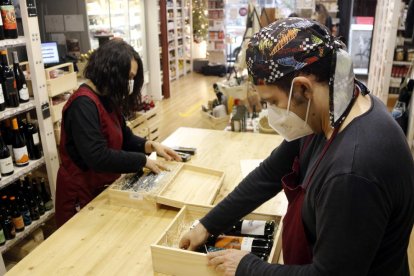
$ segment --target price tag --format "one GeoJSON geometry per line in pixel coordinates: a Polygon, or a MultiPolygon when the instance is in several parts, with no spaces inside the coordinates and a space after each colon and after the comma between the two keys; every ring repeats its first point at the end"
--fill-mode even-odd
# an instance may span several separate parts
{"type": "Polygon", "coordinates": [[[130,193],[129,196],[130,199],[137,200],[143,200],[143,196],[141,194],[137,193],[130,193]]]}

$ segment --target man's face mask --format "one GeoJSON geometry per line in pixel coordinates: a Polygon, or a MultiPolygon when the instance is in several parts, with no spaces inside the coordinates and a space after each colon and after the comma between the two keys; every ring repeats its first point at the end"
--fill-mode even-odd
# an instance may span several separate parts
{"type": "Polygon", "coordinates": [[[305,121],[304,121],[297,115],[293,112],[290,111],[290,106],[292,95],[293,90],[293,86],[294,80],[292,83],[289,96],[288,105],[286,110],[278,107],[272,104],[269,104],[268,109],[268,121],[270,126],[276,131],[286,140],[289,142],[303,137],[313,133],[312,129],[310,127],[307,123],[309,112],[311,100],[309,98],[308,102],[305,121]]]}
{"type": "Polygon", "coordinates": [[[129,80],[129,94],[130,96],[133,92],[134,86],[134,80],[132,79],[133,80],[129,80]]]}

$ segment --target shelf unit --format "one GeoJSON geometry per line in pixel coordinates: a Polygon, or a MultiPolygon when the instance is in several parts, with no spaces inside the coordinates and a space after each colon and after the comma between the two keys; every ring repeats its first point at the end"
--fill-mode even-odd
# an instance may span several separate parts
{"type": "MultiPolygon", "coordinates": [[[[368,87],[373,94],[377,96],[391,109],[398,98],[398,94],[389,94],[391,88],[398,87],[397,83],[401,81],[401,78],[392,77],[393,67],[397,66],[408,67],[410,63],[406,61],[394,61],[396,47],[400,44],[410,43],[410,40],[404,39],[396,39],[402,28],[406,6],[404,2],[400,0],[380,0],[377,4],[372,48],[371,57],[370,72],[368,80],[368,87]]],[[[407,141],[414,157],[414,97],[411,97],[411,101],[409,106],[409,118],[407,134],[407,141]]],[[[409,78],[414,78],[412,74],[409,78]]]]}
{"type": "MultiPolygon", "coordinates": [[[[0,113],[0,121],[35,109],[38,120],[39,132],[44,156],[38,160],[31,160],[28,166],[21,168],[15,168],[14,174],[10,176],[2,178],[0,182],[0,189],[4,188],[19,178],[45,165],[46,167],[48,181],[53,200],[55,200],[55,188],[57,173],[59,166],[56,144],[53,132],[53,127],[51,118],[49,114],[49,105],[44,67],[41,52],[41,41],[37,16],[31,17],[28,16],[26,1],[20,1],[20,8],[24,32],[25,36],[12,40],[5,40],[0,42],[0,48],[5,49],[21,46],[26,46],[28,58],[28,62],[31,69],[31,81],[34,98],[16,108],[8,108],[4,111],[0,113]]],[[[15,244],[20,241],[43,223],[53,215],[54,211],[52,209],[39,219],[26,228],[24,232],[17,234],[13,240],[7,241],[5,245],[0,247],[0,253],[4,253],[15,244]]],[[[0,254],[0,275],[7,273],[2,254],[0,254]]]]}
{"type": "MultiPolygon", "coordinates": [[[[192,43],[192,23],[191,8],[192,4],[191,0],[168,0],[166,1],[160,1],[160,5],[164,5],[160,10],[160,30],[159,30],[161,54],[161,64],[164,76],[168,67],[168,71],[169,81],[172,81],[185,75],[192,71],[192,61],[191,57],[192,43]],[[169,62],[164,63],[166,58],[169,62]],[[163,53],[164,50],[167,54],[163,53]]],[[[163,86],[165,86],[166,78],[163,78],[163,86]]],[[[162,89],[165,91],[166,88],[162,89]]]]}
{"type": "Polygon", "coordinates": [[[208,0],[208,18],[209,22],[208,35],[208,40],[207,49],[209,62],[222,64],[226,64],[226,23],[225,25],[226,20],[225,13],[226,15],[225,4],[225,0],[208,0]]]}

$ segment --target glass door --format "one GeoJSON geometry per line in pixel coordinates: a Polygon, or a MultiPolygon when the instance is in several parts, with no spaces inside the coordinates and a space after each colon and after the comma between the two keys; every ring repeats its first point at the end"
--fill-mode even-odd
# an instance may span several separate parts
{"type": "Polygon", "coordinates": [[[86,0],[87,19],[91,46],[91,49],[96,49],[99,45],[98,39],[97,37],[101,35],[107,35],[111,34],[111,19],[109,11],[110,11],[109,0],[86,0]]]}

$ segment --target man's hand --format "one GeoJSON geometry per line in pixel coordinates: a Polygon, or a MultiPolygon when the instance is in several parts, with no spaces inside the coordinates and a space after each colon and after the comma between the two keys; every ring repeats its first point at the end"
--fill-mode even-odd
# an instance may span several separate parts
{"type": "Polygon", "coordinates": [[[217,272],[218,272],[222,275],[227,276],[234,276],[236,272],[238,266],[242,258],[251,252],[232,249],[227,249],[229,250],[224,250],[213,252],[207,254],[208,261],[208,265],[213,266],[217,272]]]}
{"type": "Polygon", "coordinates": [[[145,149],[146,153],[150,153],[154,151],[158,154],[156,155],[163,157],[165,160],[170,161],[174,160],[177,161],[182,161],[181,157],[173,150],[172,149],[161,144],[157,142],[151,141],[147,141],[145,145],[145,149]]]}
{"type": "Polygon", "coordinates": [[[181,249],[185,249],[193,251],[203,244],[204,244],[207,239],[209,235],[209,234],[205,227],[200,223],[198,223],[194,228],[189,231],[182,237],[180,241],[179,246],[181,249]]]}

